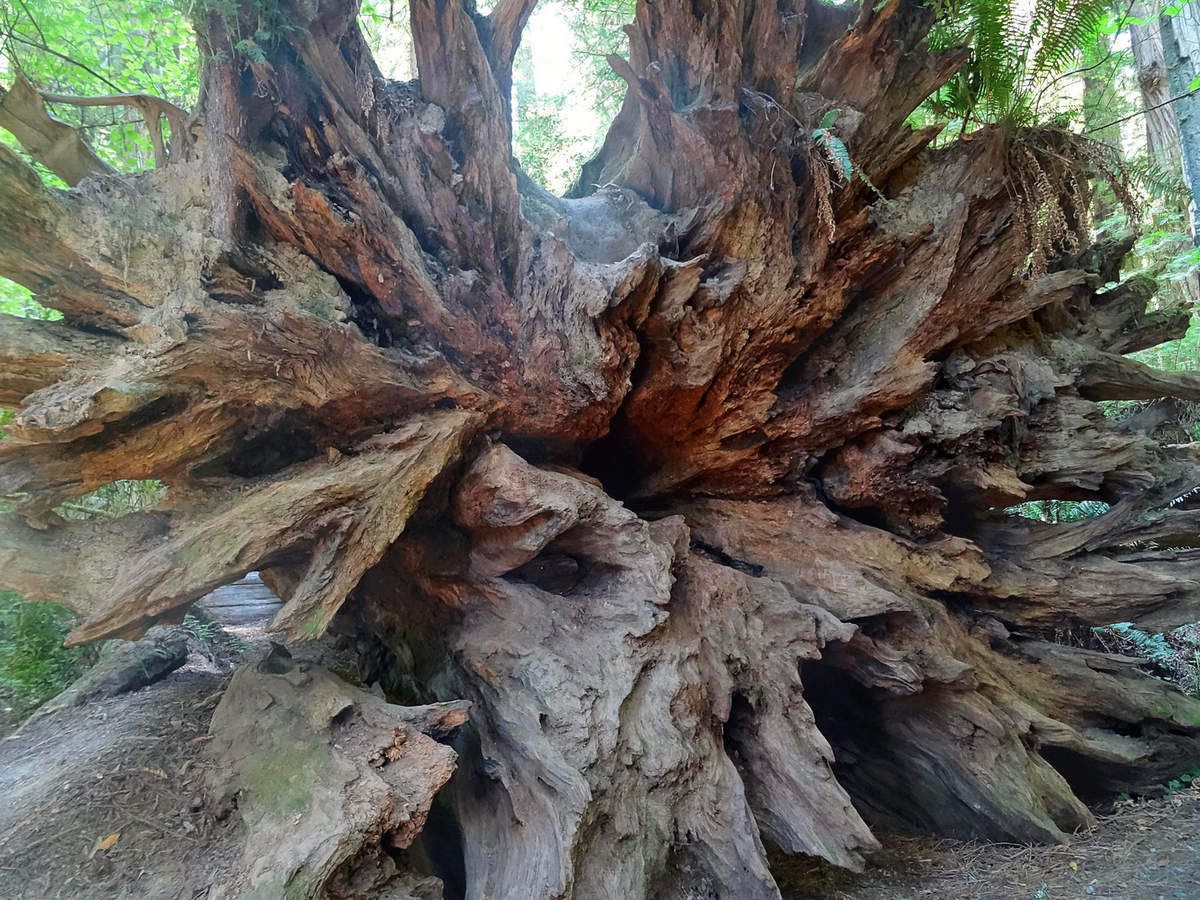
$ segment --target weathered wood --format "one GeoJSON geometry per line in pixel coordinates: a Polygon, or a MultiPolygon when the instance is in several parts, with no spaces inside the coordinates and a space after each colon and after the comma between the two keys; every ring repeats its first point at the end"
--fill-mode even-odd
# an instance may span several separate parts
{"type": "Polygon", "coordinates": [[[285,475],[248,480],[225,478],[199,483],[189,506],[175,513],[137,513],[114,521],[66,523],[40,532],[11,515],[0,518],[5,583],[27,595],[64,604],[80,614],[81,622],[70,635],[72,643],[132,632],[246,573],[307,551],[310,555],[299,583],[275,619],[276,625],[294,637],[318,636],[364,572],[398,536],[429,484],[457,457],[473,423],[468,414],[449,412],[411,420],[396,431],[364,441],[353,455],[298,464],[285,475]]]}
{"type": "MultiPolygon", "coordinates": [[[[679,889],[719,884],[740,896],[768,895],[773,888],[754,816],[769,839],[790,852],[815,853],[851,867],[874,841],[829,771],[830,751],[803,699],[796,663],[819,656],[821,645],[854,632],[827,612],[798,601],[781,582],[748,576],[689,549],[686,528],[677,516],[648,523],[605,495],[599,487],[569,474],[534,469],[503,447],[480,456],[454,493],[452,515],[470,539],[457,558],[435,531],[406,540],[406,576],[460,610],[453,625],[420,617],[420,602],[401,591],[368,612],[380,634],[395,647],[445,643],[450,690],[476,703],[477,759],[453,795],[464,836],[468,882],[483,895],[555,896],[572,889],[580,896],[652,894],[667,870],[696,871],[679,889]],[[574,584],[548,584],[522,566],[542,553],[569,557],[577,566],[574,584]],[[730,724],[725,739],[710,727],[710,715],[730,724]],[[672,835],[689,835],[674,851],[672,835]]],[[[369,576],[363,590],[373,595],[398,583],[394,577],[369,576]]]]}
{"type": "Polygon", "coordinates": [[[0,406],[18,407],[22,400],[40,389],[55,384],[70,372],[85,368],[95,359],[113,351],[118,341],[103,335],[89,334],[60,323],[0,314],[0,406]]]}
{"type": "Polygon", "coordinates": [[[0,126],[13,135],[34,159],[71,186],[76,185],[87,176],[97,174],[112,174],[113,170],[95,154],[75,129],[50,114],[45,108],[42,95],[23,75],[18,74],[9,88],[0,88],[0,126]]]}
{"type": "Polygon", "coordinates": [[[239,668],[213,715],[208,748],[210,804],[221,814],[235,816],[242,825],[240,861],[216,888],[216,897],[270,896],[312,898],[326,895],[326,885],[349,896],[408,896],[399,890],[425,881],[397,871],[387,851],[410,847],[423,828],[435,795],[456,768],[455,751],[426,735],[436,726],[442,738],[466,721],[466,704],[443,704],[436,708],[409,708],[392,705],[321,669],[309,669],[275,653],[260,663],[239,668]]]}
{"type": "MultiPolygon", "coordinates": [[[[413,881],[476,897],[776,896],[766,846],[856,867],[876,825],[1017,840],[1059,840],[1092,821],[1081,797],[1145,788],[1185,767],[1200,746],[1197,705],[1123,659],[1047,640],[1057,630],[1127,620],[1162,627],[1200,618],[1200,468],[1194,447],[1159,444],[1152,428],[1106,418],[1097,399],[1196,397],[1195,377],[1155,371],[1121,356],[1183,332],[1186,313],[1147,310],[1153,282],[1119,276],[1131,239],[1083,247],[1028,274],[1030,201],[1016,186],[1040,152],[1065,201],[1078,199],[1062,135],[984,129],[939,150],[903,120],[965,57],[923,48],[933,11],[905,0],[851,10],[813,2],[639,2],[627,60],[613,60],[629,91],[615,123],[569,198],[532,185],[512,157],[507,85],[530,2],[501,2],[488,17],[457,1],[411,3],[419,82],[389,84],[371,58],[348,1],[284,4],[293,27],[249,64],[216,18],[194,146],[167,169],[52,192],[12,152],[0,151],[0,269],[65,316],[53,325],[2,320],[0,401],[20,407],[0,451],[0,485],[16,508],[0,525],[0,581],[36,598],[66,602],[84,615],[73,640],[138,631],[254,568],[287,602],[274,624],[296,639],[334,628],[354,644],[374,681],[405,702],[472,701],[439,826],[427,830],[413,881]],[[63,523],[58,504],[120,478],[160,478],[168,488],[163,508],[111,522],[63,523]],[[1032,499],[1100,500],[1112,508],[1090,521],[1049,525],[1008,518],[1004,508],[1032,499]],[[833,130],[874,187],[832,165],[812,132],[836,108],[833,130]]],[[[329,849],[309,842],[288,857],[319,885],[336,876],[329,849]]],[[[423,810],[449,770],[421,784],[423,810]]]]}

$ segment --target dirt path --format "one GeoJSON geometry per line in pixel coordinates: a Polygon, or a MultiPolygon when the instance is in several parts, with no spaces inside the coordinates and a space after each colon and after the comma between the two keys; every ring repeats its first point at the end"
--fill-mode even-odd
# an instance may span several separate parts
{"type": "Polygon", "coordinates": [[[205,821],[198,798],[202,773],[199,756],[210,715],[229,676],[189,668],[132,694],[58,712],[27,726],[12,738],[0,742],[0,895],[6,898],[143,897],[192,896],[180,892],[189,879],[187,869],[198,858],[205,821]]]}
{"type": "Polygon", "coordinates": [[[855,876],[814,865],[799,865],[787,871],[784,896],[796,900],[1000,900],[1067,900],[1071,898],[1119,898],[1123,900],[1200,900],[1200,790],[1188,789],[1161,799],[1121,803],[1114,812],[1102,818],[1096,830],[1077,836],[1069,847],[1036,847],[892,838],[865,873],[855,876]]]}
{"type": "Polygon", "coordinates": [[[50,900],[54,898],[134,898],[150,900],[205,897],[210,875],[225,863],[231,822],[216,822],[203,806],[204,750],[209,721],[238,661],[264,653],[267,639],[261,627],[250,625],[213,630],[205,647],[190,639],[187,663],[158,682],[133,692],[73,706],[56,697],[15,733],[0,740],[0,899],[50,900]]]}

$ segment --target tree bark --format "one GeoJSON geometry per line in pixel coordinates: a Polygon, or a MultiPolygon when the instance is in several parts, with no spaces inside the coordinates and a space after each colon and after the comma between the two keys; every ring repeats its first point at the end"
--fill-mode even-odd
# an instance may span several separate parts
{"type": "Polygon", "coordinates": [[[1148,156],[1168,171],[1181,171],[1180,138],[1173,105],[1169,103],[1171,93],[1157,6],[1151,7],[1144,4],[1133,4],[1131,14],[1135,19],[1148,20],[1146,25],[1130,25],[1128,29],[1142,103],[1148,156]]]}
{"type": "Polygon", "coordinates": [[[1172,103],[1179,134],[1184,176],[1192,193],[1191,218],[1193,241],[1200,242],[1200,149],[1200,99],[1192,90],[1192,84],[1200,74],[1200,13],[1185,4],[1175,16],[1160,16],[1159,20],[1171,96],[1179,98],[1172,103]]]}
{"type": "MultiPolygon", "coordinates": [[[[1185,183],[1190,184],[1183,166],[1180,131],[1172,101],[1172,90],[1165,57],[1160,23],[1158,19],[1159,5],[1136,4],[1130,8],[1133,17],[1149,21],[1146,25],[1131,25],[1128,29],[1144,114],[1147,152],[1150,161],[1167,173],[1179,173],[1185,183]]],[[[1174,299],[1182,304],[1193,305],[1200,299],[1200,288],[1195,277],[1187,277],[1169,286],[1164,299],[1174,299]]],[[[1188,209],[1179,209],[1187,219],[1194,242],[1195,236],[1190,210],[1196,203],[1194,192],[1188,209]]],[[[1175,243],[1177,252],[1187,250],[1186,240],[1175,243]]]]}
{"type": "MultiPolygon", "coordinates": [[[[20,406],[0,451],[0,482],[17,506],[3,523],[2,582],[80,613],[73,641],[137,632],[254,569],[287,600],[274,624],[291,641],[334,629],[354,636],[396,703],[471,702],[439,800],[451,825],[412,835],[414,878],[442,877],[450,894],[474,897],[777,897],[767,850],[806,854],[856,868],[881,827],[1016,840],[1060,840],[1092,820],[1083,799],[1155,785],[1187,768],[1200,748],[1200,702],[1143,673],[1134,661],[1051,640],[1055,632],[1124,620],[1163,626],[1200,619],[1200,473],[1194,447],[1164,446],[1103,416],[1097,400],[1200,395],[1194,377],[1153,371],[1121,355],[1183,333],[1186,315],[1146,311],[1153,283],[1118,277],[1130,240],[1087,247],[1064,231],[1045,274],[1022,275],[1039,215],[1080,222],[1068,137],[987,129],[942,150],[904,120],[965,58],[924,49],[932,12],[906,0],[852,10],[820,3],[639,3],[627,60],[612,60],[629,91],[603,146],[569,198],[552,197],[523,177],[511,156],[507,87],[530,0],[502,0],[488,17],[454,0],[411,3],[419,83],[389,84],[375,68],[346,0],[286,5],[288,28],[253,62],[221,43],[230,23],[201,23],[213,44],[194,142],[165,168],[133,178],[94,174],[69,191],[48,190],[14,153],[0,149],[0,270],[64,313],[62,323],[21,322],[22,337],[0,342],[8,368],[0,398],[20,406]],[[58,504],[120,478],[159,478],[169,487],[163,508],[112,522],[63,523],[58,504]],[[1051,526],[1005,515],[1012,504],[1045,498],[1106,500],[1101,517],[1051,526]],[[859,175],[846,180],[813,131],[830,109],[859,175]],[[1067,208],[1031,209],[1029,178],[1052,179],[1067,208]]],[[[307,860],[297,896],[319,893],[329,860],[307,860]]],[[[442,774],[419,781],[423,816],[442,774]]],[[[370,828],[399,828],[384,810],[370,828]]]]}

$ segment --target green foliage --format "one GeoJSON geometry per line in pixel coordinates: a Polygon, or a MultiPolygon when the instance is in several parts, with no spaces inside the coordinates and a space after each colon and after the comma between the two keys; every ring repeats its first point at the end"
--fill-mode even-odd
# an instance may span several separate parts
{"type": "Polygon", "coordinates": [[[960,121],[964,132],[971,123],[1000,123],[1015,128],[1044,123],[1042,104],[1053,97],[1051,91],[1067,70],[1112,22],[1110,0],[1035,0],[1030,4],[1019,4],[1003,0],[945,0],[938,9],[938,20],[928,39],[930,49],[938,51],[966,45],[971,55],[955,76],[928,100],[926,106],[939,116],[960,121]]]}
{"type": "Polygon", "coordinates": [[[599,121],[606,124],[615,116],[625,92],[625,84],[616,74],[605,58],[610,54],[627,55],[628,37],[621,28],[634,19],[635,0],[560,0],[577,45],[575,52],[583,74],[583,87],[591,97],[599,121]]]}
{"type": "Polygon", "coordinates": [[[359,12],[359,23],[365,38],[383,74],[387,77],[402,81],[410,80],[416,77],[409,9],[407,0],[363,0],[359,12]]]}
{"type": "Polygon", "coordinates": [[[1102,515],[1110,510],[1109,504],[1099,501],[1071,501],[1050,499],[1052,500],[1030,501],[1005,510],[1008,515],[1032,519],[1043,522],[1052,523],[1071,522],[1102,515]]]}
{"type": "Polygon", "coordinates": [[[833,121],[830,117],[831,112],[835,118],[839,110],[832,110],[821,119],[824,124],[828,118],[830,125],[823,124],[812,132],[812,137],[822,149],[829,160],[839,172],[842,180],[849,180],[852,176],[855,168],[851,159],[848,148],[840,138],[829,129],[833,121]]]}
{"type": "Polygon", "coordinates": [[[249,649],[250,645],[240,637],[226,632],[215,620],[202,618],[188,612],[180,626],[207,656],[212,657],[225,652],[237,654],[249,649]]]}
{"type": "Polygon", "coordinates": [[[1200,782],[1200,766],[1194,766],[1169,781],[1164,786],[1167,795],[1174,794],[1191,787],[1194,782],[1200,782]]]}
{"type": "MultiPolygon", "coordinates": [[[[27,601],[14,592],[0,592],[0,698],[12,713],[1,718],[23,718],[48,699],[61,691],[95,660],[93,648],[65,648],[63,642],[72,625],[73,617],[68,610],[53,604],[27,601]]],[[[57,511],[66,518],[79,519],[100,515],[113,517],[151,505],[163,496],[164,488],[158,481],[117,481],[63,505],[57,511]]],[[[0,281],[0,311],[13,315],[43,319],[60,318],[59,314],[38,304],[26,289],[7,281],[0,281]]],[[[3,426],[12,421],[14,410],[2,409],[0,413],[0,439],[4,438],[3,426]]]]}
{"type": "Polygon", "coordinates": [[[1200,638],[1199,625],[1185,625],[1165,633],[1148,632],[1128,622],[1091,628],[1095,643],[1108,652],[1142,659],[1153,674],[1176,685],[1180,690],[1193,695],[1200,695],[1200,638]]]}
{"type": "Polygon", "coordinates": [[[1125,163],[1132,182],[1148,196],[1164,200],[1174,206],[1185,207],[1190,199],[1190,192],[1187,184],[1178,168],[1167,169],[1154,160],[1145,155],[1141,155],[1125,163]]]}
{"type": "Polygon", "coordinates": [[[166,492],[165,486],[158,480],[117,480],[59,506],[55,511],[66,520],[82,520],[100,517],[113,518],[150,508],[162,499],[166,492]]]}
{"type": "Polygon", "coordinates": [[[1099,627],[1093,630],[1099,631],[1108,630],[1120,636],[1135,646],[1143,657],[1153,662],[1164,662],[1174,657],[1175,652],[1167,643],[1164,635],[1147,633],[1138,629],[1131,623],[1125,622],[1099,627]]]}
{"type": "Polygon", "coordinates": [[[181,625],[184,631],[201,646],[210,647],[216,643],[220,630],[219,626],[215,621],[201,619],[189,613],[185,617],[181,625]]]}
{"type": "MultiPolygon", "coordinates": [[[[168,5],[150,0],[20,0],[12,4],[0,3],[0,54],[46,92],[79,96],[97,96],[125,92],[153,94],[186,109],[195,106],[198,90],[198,55],[190,23],[168,5]]],[[[153,167],[153,152],[140,114],[126,107],[77,107],[59,104],[50,106],[55,115],[81,130],[98,155],[119,170],[129,171],[153,167]]],[[[0,141],[17,146],[8,134],[0,131],[0,141]]]]}
{"type": "Polygon", "coordinates": [[[61,312],[44,307],[35,300],[32,293],[23,286],[4,278],[0,277],[0,313],[27,318],[54,320],[61,319],[61,312]]]}
{"type": "MultiPolygon", "coordinates": [[[[1129,355],[1155,368],[1167,371],[1192,371],[1200,369],[1200,319],[1193,313],[1188,330],[1182,337],[1129,355]]],[[[1195,249],[1190,249],[1167,260],[1167,266],[1177,262],[1182,266],[1181,260],[1192,259],[1196,254],[1195,249]]],[[[1194,260],[1184,268],[1192,273],[1191,277],[1195,277],[1197,262],[1194,260]]]]}
{"type": "Polygon", "coordinates": [[[68,610],[53,604],[29,602],[12,592],[0,592],[0,696],[20,719],[63,689],[94,659],[95,651],[90,648],[65,648],[63,642],[72,625],[73,617],[68,610]]]}
{"type": "Polygon", "coordinates": [[[566,94],[539,95],[535,89],[531,55],[528,47],[521,47],[518,52],[514,67],[513,92],[514,125],[513,130],[513,151],[526,173],[540,184],[557,193],[565,192],[583,160],[583,148],[575,147],[564,132],[562,121],[568,98],[566,94]]]}
{"type": "MultiPolygon", "coordinates": [[[[291,23],[286,12],[277,0],[252,0],[248,4],[237,0],[175,0],[188,20],[200,21],[212,18],[219,20],[234,52],[252,63],[263,63],[267,62],[266,51],[287,33],[296,31],[298,27],[291,23]]],[[[220,57],[227,52],[222,48],[205,45],[203,49],[206,55],[220,57]]]]}
{"type": "Polygon", "coordinates": [[[518,53],[513,73],[513,153],[529,176],[554,192],[563,192],[572,185],[584,160],[597,149],[624,96],[625,85],[605,59],[610,54],[627,54],[627,36],[620,27],[634,18],[634,0],[550,0],[541,4],[518,53]],[[551,90],[539,89],[534,77],[534,56],[547,45],[532,38],[539,28],[539,16],[551,35],[561,34],[564,24],[570,36],[572,69],[551,90]]]}

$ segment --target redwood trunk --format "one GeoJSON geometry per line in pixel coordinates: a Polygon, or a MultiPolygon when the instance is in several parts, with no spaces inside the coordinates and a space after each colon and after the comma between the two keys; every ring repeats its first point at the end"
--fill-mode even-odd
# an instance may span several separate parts
{"type": "MultiPolygon", "coordinates": [[[[4,319],[2,400],[21,407],[0,452],[0,482],[18,506],[3,522],[0,580],[32,597],[66,603],[82,616],[74,640],[135,633],[256,568],[287,598],[275,625],[292,641],[337,629],[373,646],[376,678],[397,702],[470,701],[454,775],[436,797],[448,826],[415,837],[424,869],[470,897],[776,896],[767,848],[857,867],[880,827],[1011,840],[1060,840],[1092,820],[1083,799],[1149,787],[1187,768],[1200,748],[1200,702],[1143,673],[1135,661],[1052,640],[1056,633],[1124,620],[1159,628],[1200,619],[1200,471],[1193,446],[1164,446],[1105,417],[1096,401],[1169,396],[1200,400],[1200,376],[1155,371],[1121,355],[1183,333],[1187,313],[1146,312],[1153,285],[1137,277],[1115,286],[1128,242],[1064,253],[1039,277],[1020,274],[1031,249],[1017,160],[1052,156],[1051,137],[986,131],[938,151],[903,121],[964,59],[923,48],[931,13],[905,0],[851,10],[816,2],[640,2],[627,60],[613,59],[629,90],[605,143],[570,198],[554,198],[523,177],[511,155],[507,96],[511,64],[532,0],[503,0],[485,17],[452,0],[412,0],[419,82],[391,84],[374,67],[347,0],[288,5],[294,24],[253,63],[231,47],[208,64],[200,112],[166,169],[135,177],[94,173],[70,191],[48,190],[17,156],[0,147],[0,270],[65,315],[59,324],[4,319]],[[112,522],[62,522],[56,505],[119,478],[164,480],[165,507],[112,522]],[[1108,501],[1101,517],[1051,526],[1005,515],[1007,506],[1044,497],[1108,501]],[[846,184],[813,133],[829,109],[859,173],[846,184]]],[[[424,818],[441,775],[412,790],[424,818]]],[[[202,23],[219,50],[227,23],[202,23]]],[[[288,888],[312,897],[322,880],[288,888]]]]}
{"type": "Polygon", "coordinates": [[[1131,8],[1131,16],[1148,22],[1144,25],[1131,25],[1128,29],[1143,109],[1148,153],[1151,159],[1168,171],[1181,170],[1180,141],[1179,130],[1171,100],[1171,93],[1161,31],[1158,20],[1158,6],[1135,3],[1131,8]]]}

